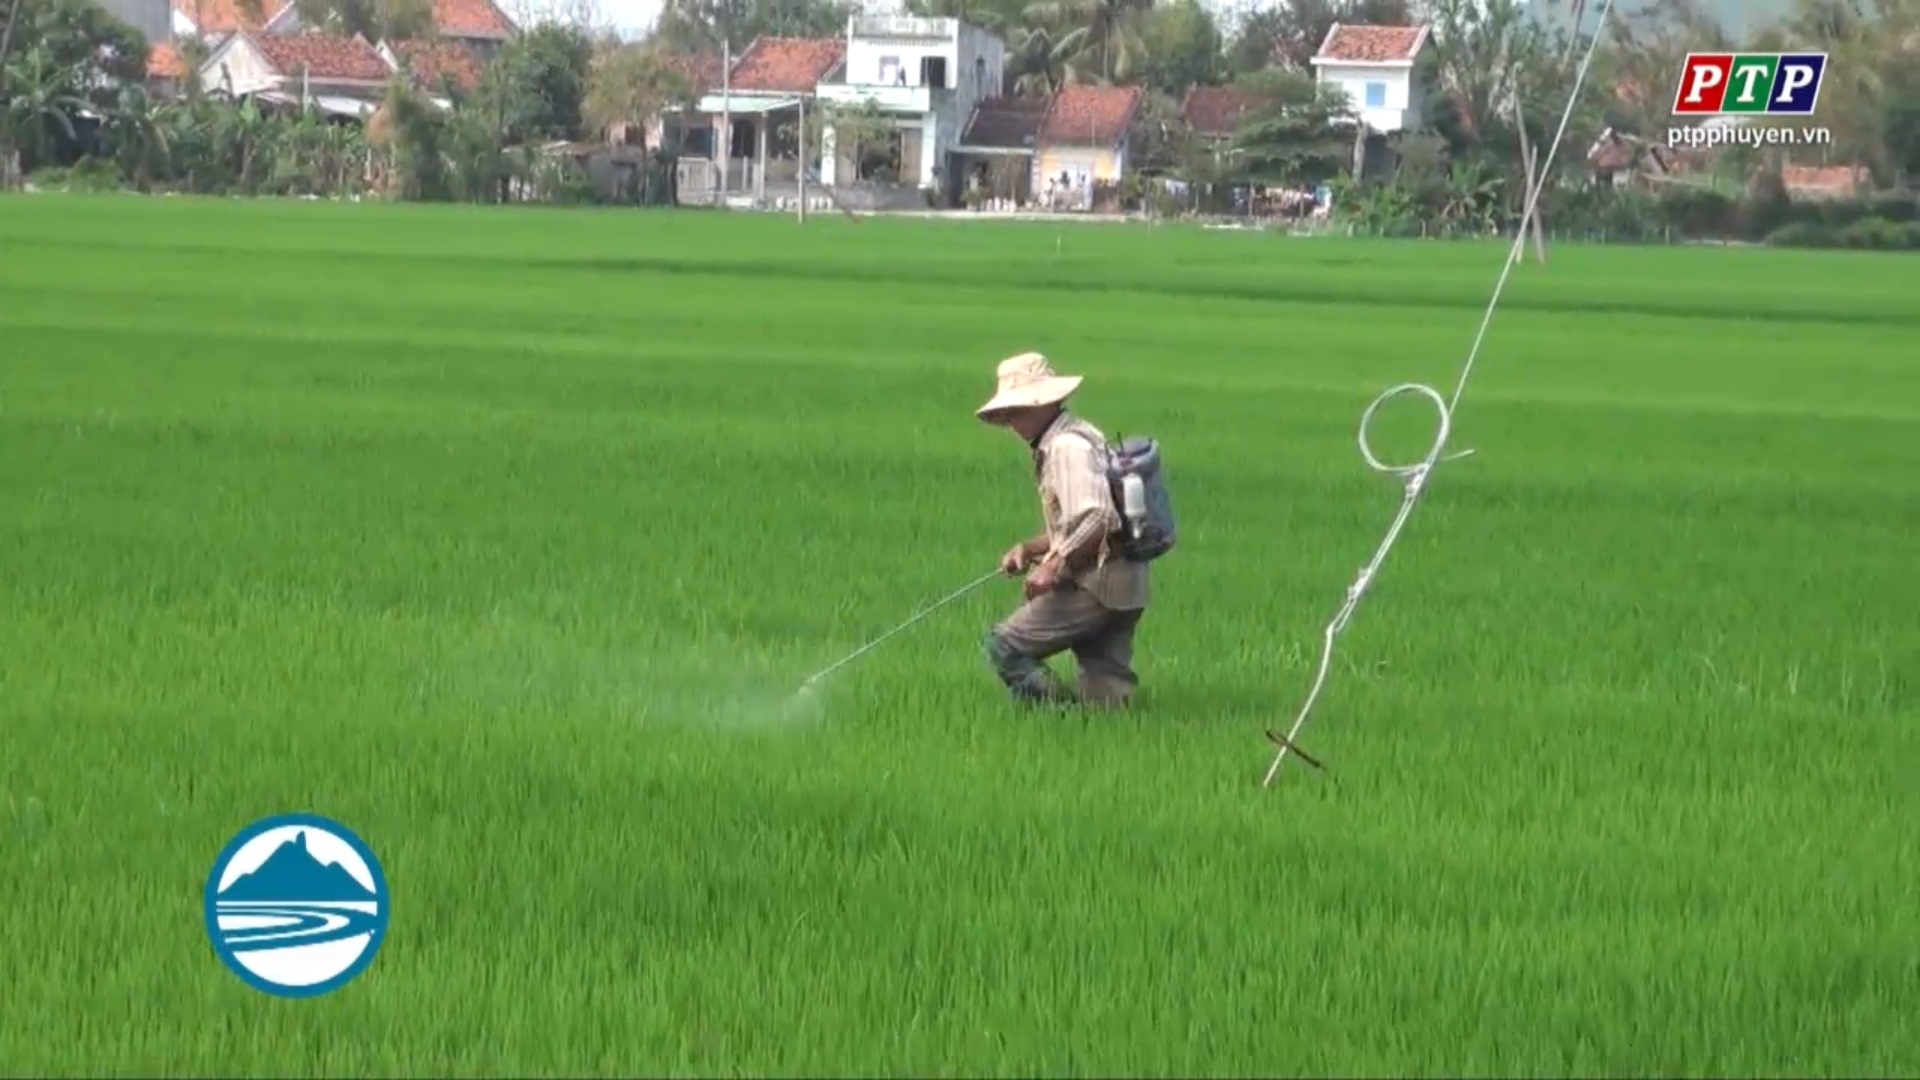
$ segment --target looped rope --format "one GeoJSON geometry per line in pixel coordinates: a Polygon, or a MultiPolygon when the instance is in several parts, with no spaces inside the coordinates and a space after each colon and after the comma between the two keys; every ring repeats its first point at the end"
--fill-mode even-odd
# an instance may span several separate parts
{"type": "Polygon", "coordinates": [[[1579,68],[1554,137],[1536,181],[1529,191],[1519,226],[1450,399],[1445,399],[1431,386],[1409,382],[1392,387],[1375,398],[1362,414],[1358,435],[1359,449],[1368,467],[1403,480],[1403,501],[1379,546],[1347,590],[1343,605],[1324,630],[1321,658],[1308,695],[1286,735],[1268,730],[1266,734],[1279,747],[1261,785],[1270,786],[1290,750],[1318,768],[1325,767],[1302,751],[1296,741],[1326,681],[1337,635],[1346,627],[1408,519],[1436,465],[1473,454],[1471,449],[1442,457],[1452,433],[1453,415],[1467,384],[1512,269],[1522,259],[1527,234],[1593,58],[1602,30],[1606,25],[1614,0],[1604,0],[1599,10],[1596,29],[1579,68]],[[1417,463],[1394,465],[1380,460],[1371,447],[1367,432],[1376,413],[1388,400],[1415,393],[1431,401],[1439,414],[1435,438],[1426,456],[1417,463]]]}
{"type": "Polygon", "coordinates": [[[1399,478],[1403,483],[1402,508],[1373,557],[1361,570],[1347,592],[1347,601],[1335,619],[1337,629],[1343,629],[1385,558],[1436,464],[1459,460],[1474,454],[1473,448],[1443,455],[1452,427],[1452,410],[1436,390],[1426,384],[1406,383],[1392,387],[1375,398],[1363,412],[1357,433],[1357,442],[1361,455],[1369,467],[1378,472],[1399,478]],[[1437,421],[1434,439],[1427,453],[1420,461],[1402,465],[1386,463],[1374,451],[1369,440],[1369,429],[1379,409],[1390,400],[1410,394],[1417,394],[1429,400],[1436,410],[1437,421]]]}
{"type": "Polygon", "coordinates": [[[1321,659],[1309,693],[1290,731],[1284,736],[1270,730],[1267,737],[1279,747],[1262,785],[1269,786],[1289,750],[1322,771],[1325,767],[1298,746],[1295,739],[1323,688],[1330,667],[1335,637],[1344,630],[1407,521],[1436,463],[1457,461],[1475,453],[1471,448],[1450,454],[1444,453],[1452,428],[1452,410],[1438,391],[1422,383],[1399,384],[1378,395],[1363,412],[1357,433],[1357,443],[1364,460],[1374,471],[1399,478],[1404,485],[1401,505],[1382,540],[1347,590],[1343,605],[1324,629],[1321,659]],[[1398,466],[1382,460],[1372,449],[1368,432],[1379,409],[1391,399],[1416,393],[1432,403],[1438,415],[1434,439],[1426,455],[1419,461],[1398,466]]]}

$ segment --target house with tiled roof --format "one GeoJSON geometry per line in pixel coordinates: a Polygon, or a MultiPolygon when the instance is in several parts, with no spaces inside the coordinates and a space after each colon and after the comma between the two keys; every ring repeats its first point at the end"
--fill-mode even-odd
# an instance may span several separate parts
{"type": "Polygon", "coordinates": [[[1242,120],[1260,105],[1259,95],[1249,88],[1238,86],[1216,86],[1194,85],[1181,101],[1181,117],[1188,131],[1200,140],[1211,143],[1228,141],[1237,133],[1242,120]]]}
{"type": "Polygon", "coordinates": [[[1782,183],[1791,197],[1804,199],[1823,200],[1854,198],[1866,193],[1871,187],[1871,171],[1861,166],[1785,166],[1780,169],[1782,183]]]}
{"type": "Polygon", "coordinates": [[[1132,128],[1144,100],[1144,91],[1138,86],[1106,86],[1069,84],[1054,93],[1040,128],[1032,183],[1036,195],[1048,206],[1065,209],[1094,209],[1097,187],[1118,183],[1127,172],[1132,128]]]}
{"type": "Polygon", "coordinates": [[[479,85],[484,63],[471,44],[455,39],[435,38],[383,42],[376,48],[382,60],[394,71],[406,70],[415,88],[436,95],[449,83],[461,92],[471,92],[479,85]]]}
{"type": "Polygon", "coordinates": [[[162,96],[170,95],[178,90],[186,77],[188,66],[175,44],[167,39],[151,44],[148,52],[146,72],[148,89],[153,93],[162,96]]]}
{"type": "Polygon", "coordinates": [[[1682,152],[1657,141],[1651,141],[1616,130],[1610,126],[1602,130],[1588,149],[1586,159],[1596,182],[1621,187],[1660,181],[1676,172],[1683,159],[1682,152]]]}
{"type": "Polygon", "coordinates": [[[1034,163],[1041,141],[1041,131],[1052,103],[1051,97],[1009,97],[995,96],[976,103],[961,133],[960,144],[953,152],[961,189],[960,198],[972,205],[985,205],[1002,209],[1014,209],[1031,203],[1034,163]]]}
{"type": "Polygon", "coordinates": [[[1430,41],[1430,28],[1423,25],[1399,26],[1334,23],[1310,63],[1320,84],[1340,87],[1349,98],[1357,119],[1373,131],[1382,133],[1425,128],[1428,114],[1427,88],[1416,75],[1416,66],[1430,41]]]}
{"type": "Polygon", "coordinates": [[[686,78],[698,99],[689,107],[669,108],[661,116],[645,119],[648,143],[665,147],[679,157],[677,184],[681,201],[703,203],[737,197],[764,198],[769,182],[780,187],[798,182],[801,117],[820,82],[838,68],[844,57],[844,42],[838,38],[763,36],[754,39],[740,55],[670,57],[666,61],[686,78]]]}
{"type": "Polygon", "coordinates": [[[366,118],[376,109],[394,69],[378,49],[362,38],[307,33],[284,34],[241,29],[219,43],[199,71],[204,87],[236,97],[251,97],[268,104],[296,106],[307,103],[325,114],[348,118],[366,118]]]}
{"type": "MultiPolygon", "coordinates": [[[[462,44],[483,62],[492,58],[500,45],[519,32],[517,25],[493,0],[430,0],[431,37],[462,44]]],[[[288,34],[321,29],[305,25],[293,3],[276,0],[261,0],[262,4],[275,13],[258,28],[273,33],[288,34]]],[[[206,3],[212,0],[175,0],[176,3],[206,3]]],[[[220,0],[225,3],[239,3],[241,0],[220,0]]]]}
{"type": "Polygon", "coordinates": [[[823,142],[835,151],[804,167],[824,185],[843,186],[872,181],[908,189],[941,187],[958,190],[951,159],[977,102],[997,95],[1004,80],[1006,47],[997,37],[954,18],[850,15],[845,36],[829,38],[760,37],[712,71],[704,58],[681,58],[688,71],[698,73],[701,98],[693,109],[676,110],[652,125],[650,136],[680,155],[679,191],[689,202],[743,196],[765,200],[771,190],[798,184],[802,165],[799,135],[808,111],[823,124],[823,142]],[[830,117],[835,110],[872,109],[885,118],[888,134],[879,139],[837,139],[830,117]]]}

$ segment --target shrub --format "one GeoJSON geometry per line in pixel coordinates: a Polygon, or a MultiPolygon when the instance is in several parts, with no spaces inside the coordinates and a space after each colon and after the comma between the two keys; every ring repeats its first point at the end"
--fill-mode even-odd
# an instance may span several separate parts
{"type": "Polygon", "coordinates": [[[1869,217],[1841,226],[1805,221],[1791,222],[1767,235],[1767,243],[1774,246],[1809,248],[1844,248],[1858,250],[1893,251],[1920,251],[1920,221],[1869,217]]]}

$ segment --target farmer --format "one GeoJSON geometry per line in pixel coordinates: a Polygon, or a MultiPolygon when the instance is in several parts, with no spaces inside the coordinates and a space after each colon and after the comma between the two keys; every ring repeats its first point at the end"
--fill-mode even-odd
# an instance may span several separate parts
{"type": "Polygon", "coordinates": [[[1123,526],[1105,474],[1106,439],[1098,429],[1065,411],[1065,403],[1083,379],[1055,374],[1044,355],[1030,352],[1004,360],[997,370],[997,393],[975,413],[983,421],[1015,431],[1031,448],[1045,531],[1005,552],[999,568],[1010,576],[1025,572],[1025,602],[987,635],[986,648],[995,671],[1017,701],[1125,705],[1138,680],[1131,666],[1134,633],[1148,600],[1147,566],[1109,553],[1109,538],[1123,526]],[[1075,654],[1079,678],[1078,694],[1059,683],[1044,661],[1067,649],[1075,654]]]}

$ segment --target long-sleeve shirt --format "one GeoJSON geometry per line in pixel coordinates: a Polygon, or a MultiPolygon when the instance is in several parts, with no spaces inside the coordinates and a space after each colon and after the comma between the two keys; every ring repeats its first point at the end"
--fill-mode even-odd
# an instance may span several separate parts
{"type": "Polygon", "coordinates": [[[1089,591],[1101,605],[1115,611],[1145,608],[1148,598],[1147,566],[1111,553],[1108,541],[1124,524],[1106,477],[1105,436],[1089,423],[1063,412],[1034,443],[1036,477],[1051,558],[1064,559],[1069,553],[1096,550],[1095,563],[1080,570],[1063,569],[1062,574],[1089,591]]]}

